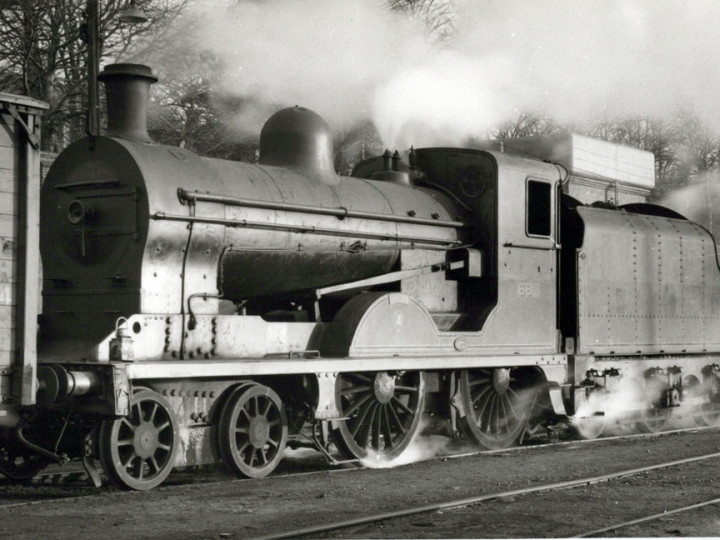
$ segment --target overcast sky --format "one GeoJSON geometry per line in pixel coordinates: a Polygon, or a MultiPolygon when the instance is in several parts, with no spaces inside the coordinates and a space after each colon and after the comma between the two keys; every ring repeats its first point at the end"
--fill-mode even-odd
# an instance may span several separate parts
{"type": "MultiPolygon", "coordinates": [[[[388,146],[458,142],[469,134],[478,134],[504,120],[514,118],[522,109],[545,110],[561,122],[586,123],[603,115],[651,114],[665,116],[681,105],[690,106],[715,127],[720,129],[720,0],[461,0],[454,2],[454,34],[439,47],[425,40],[424,21],[388,12],[381,0],[250,0],[228,11],[226,0],[206,0],[200,3],[211,15],[204,37],[205,44],[229,58],[223,90],[256,97],[264,102],[308,106],[324,116],[335,130],[363,117],[372,117],[388,146]]],[[[241,120],[250,124],[260,121],[250,113],[241,120]]]]}

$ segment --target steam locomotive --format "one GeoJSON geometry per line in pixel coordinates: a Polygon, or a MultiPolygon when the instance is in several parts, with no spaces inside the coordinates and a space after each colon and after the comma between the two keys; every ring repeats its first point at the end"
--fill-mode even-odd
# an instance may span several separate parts
{"type": "Polygon", "coordinates": [[[493,143],[482,149],[426,148],[375,157],[358,164],[350,178],[335,174],[331,133],[324,119],[298,106],[276,112],[261,129],[259,165],[199,157],[186,149],[153,144],[147,132],[146,109],[150,85],[157,80],[147,66],[115,63],[101,73],[108,97],[108,133],[75,142],[57,157],[41,189],[40,244],[43,266],[43,297],[36,354],[4,386],[0,472],[15,479],[29,478],[50,463],[81,457],[90,476],[98,482],[100,469],[123,489],[151,489],[164,481],[174,467],[221,461],[238,476],[263,477],[277,466],[287,445],[309,443],[329,457],[391,461],[400,455],[421,429],[423,415],[431,414],[481,448],[505,448],[521,438],[528,425],[570,421],[581,437],[599,437],[610,413],[606,397],[630,387],[620,417],[647,430],[658,430],[677,410],[705,425],[720,420],[720,276],[714,239],[704,228],[667,209],[645,203],[654,181],[653,154],[571,134],[493,143]]]}

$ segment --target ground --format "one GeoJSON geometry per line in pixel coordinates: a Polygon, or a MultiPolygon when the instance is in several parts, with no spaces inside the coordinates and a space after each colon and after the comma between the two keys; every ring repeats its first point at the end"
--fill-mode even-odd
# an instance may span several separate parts
{"type": "MultiPolygon", "coordinates": [[[[611,440],[589,443],[569,443],[552,447],[536,447],[463,457],[434,459],[390,469],[332,469],[300,452],[286,462],[283,469],[309,468],[308,474],[284,476],[282,470],[263,480],[231,480],[214,470],[173,473],[168,483],[150,492],[125,492],[107,486],[98,490],[76,485],[21,487],[0,485],[0,506],[0,517],[5,535],[14,538],[249,538],[409,507],[597,475],[720,451],[719,430],[678,433],[650,439],[611,440]]],[[[720,457],[579,488],[520,496],[412,516],[326,533],[325,537],[567,537],[720,496],[720,484],[717,473],[720,457]]],[[[720,536],[720,504],[619,530],[618,536],[720,536]]]]}

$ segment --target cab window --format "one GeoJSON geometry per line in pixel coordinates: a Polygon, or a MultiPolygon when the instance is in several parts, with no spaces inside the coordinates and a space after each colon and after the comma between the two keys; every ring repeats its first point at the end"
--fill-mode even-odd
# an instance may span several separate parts
{"type": "Polygon", "coordinates": [[[528,180],[527,185],[527,212],[526,216],[527,234],[531,236],[535,236],[550,237],[552,233],[552,187],[550,183],[533,180],[528,180]]]}

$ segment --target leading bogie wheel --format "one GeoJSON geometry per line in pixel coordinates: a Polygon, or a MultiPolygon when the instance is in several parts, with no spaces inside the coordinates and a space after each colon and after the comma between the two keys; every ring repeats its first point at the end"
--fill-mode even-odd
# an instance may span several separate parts
{"type": "Polygon", "coordinates": [[[247,384],[237,387],[229,397],[222,409],[218,427],[218,447],[221,458],[227,467],[238,476],[252,478],[261,478],[273,471],[282,458],[288,438],[288,427],[285,408],[278,394],[270,388],[259,384],[247,384]]]}
{"type": "Polygon", "coordinates": [[[124,418],[106,421],[101,425],[99,437],[99,454],[101,463],[106,474],[112,481],[124,489],[141,490],[151,489],[162,483],[172,471],[178,446],[178,427],[177,420],[168,402],[159,393],[146,389],[142,389],[133,393],[131,400],[130,414],[124,418]]]}
{"type": "Polygon", "coordinates": [[[479,447],[487,449],[502,449],[508,447],[518,440],[526,427],[537,396],[537,390],[531,382],[523,379],[518,369],[512,368],[462,370],[459,380],[458,396],[465,414],[458,421],[459,427],[469,440],[479,447]]]}
{"type": "Polygon", "coordinates": [[[424,406],[425,394],[424,376],[422,372],[370,372],[366,373],[343,373],[338,375],[336,385],[336,402],[341,415],[347,419],[337,422],[332,434],[333,439],[340,452],[346,457],[367,460],[370,465],[391,461],[399,456],[408,447],[418,430],[424,406]]]}

